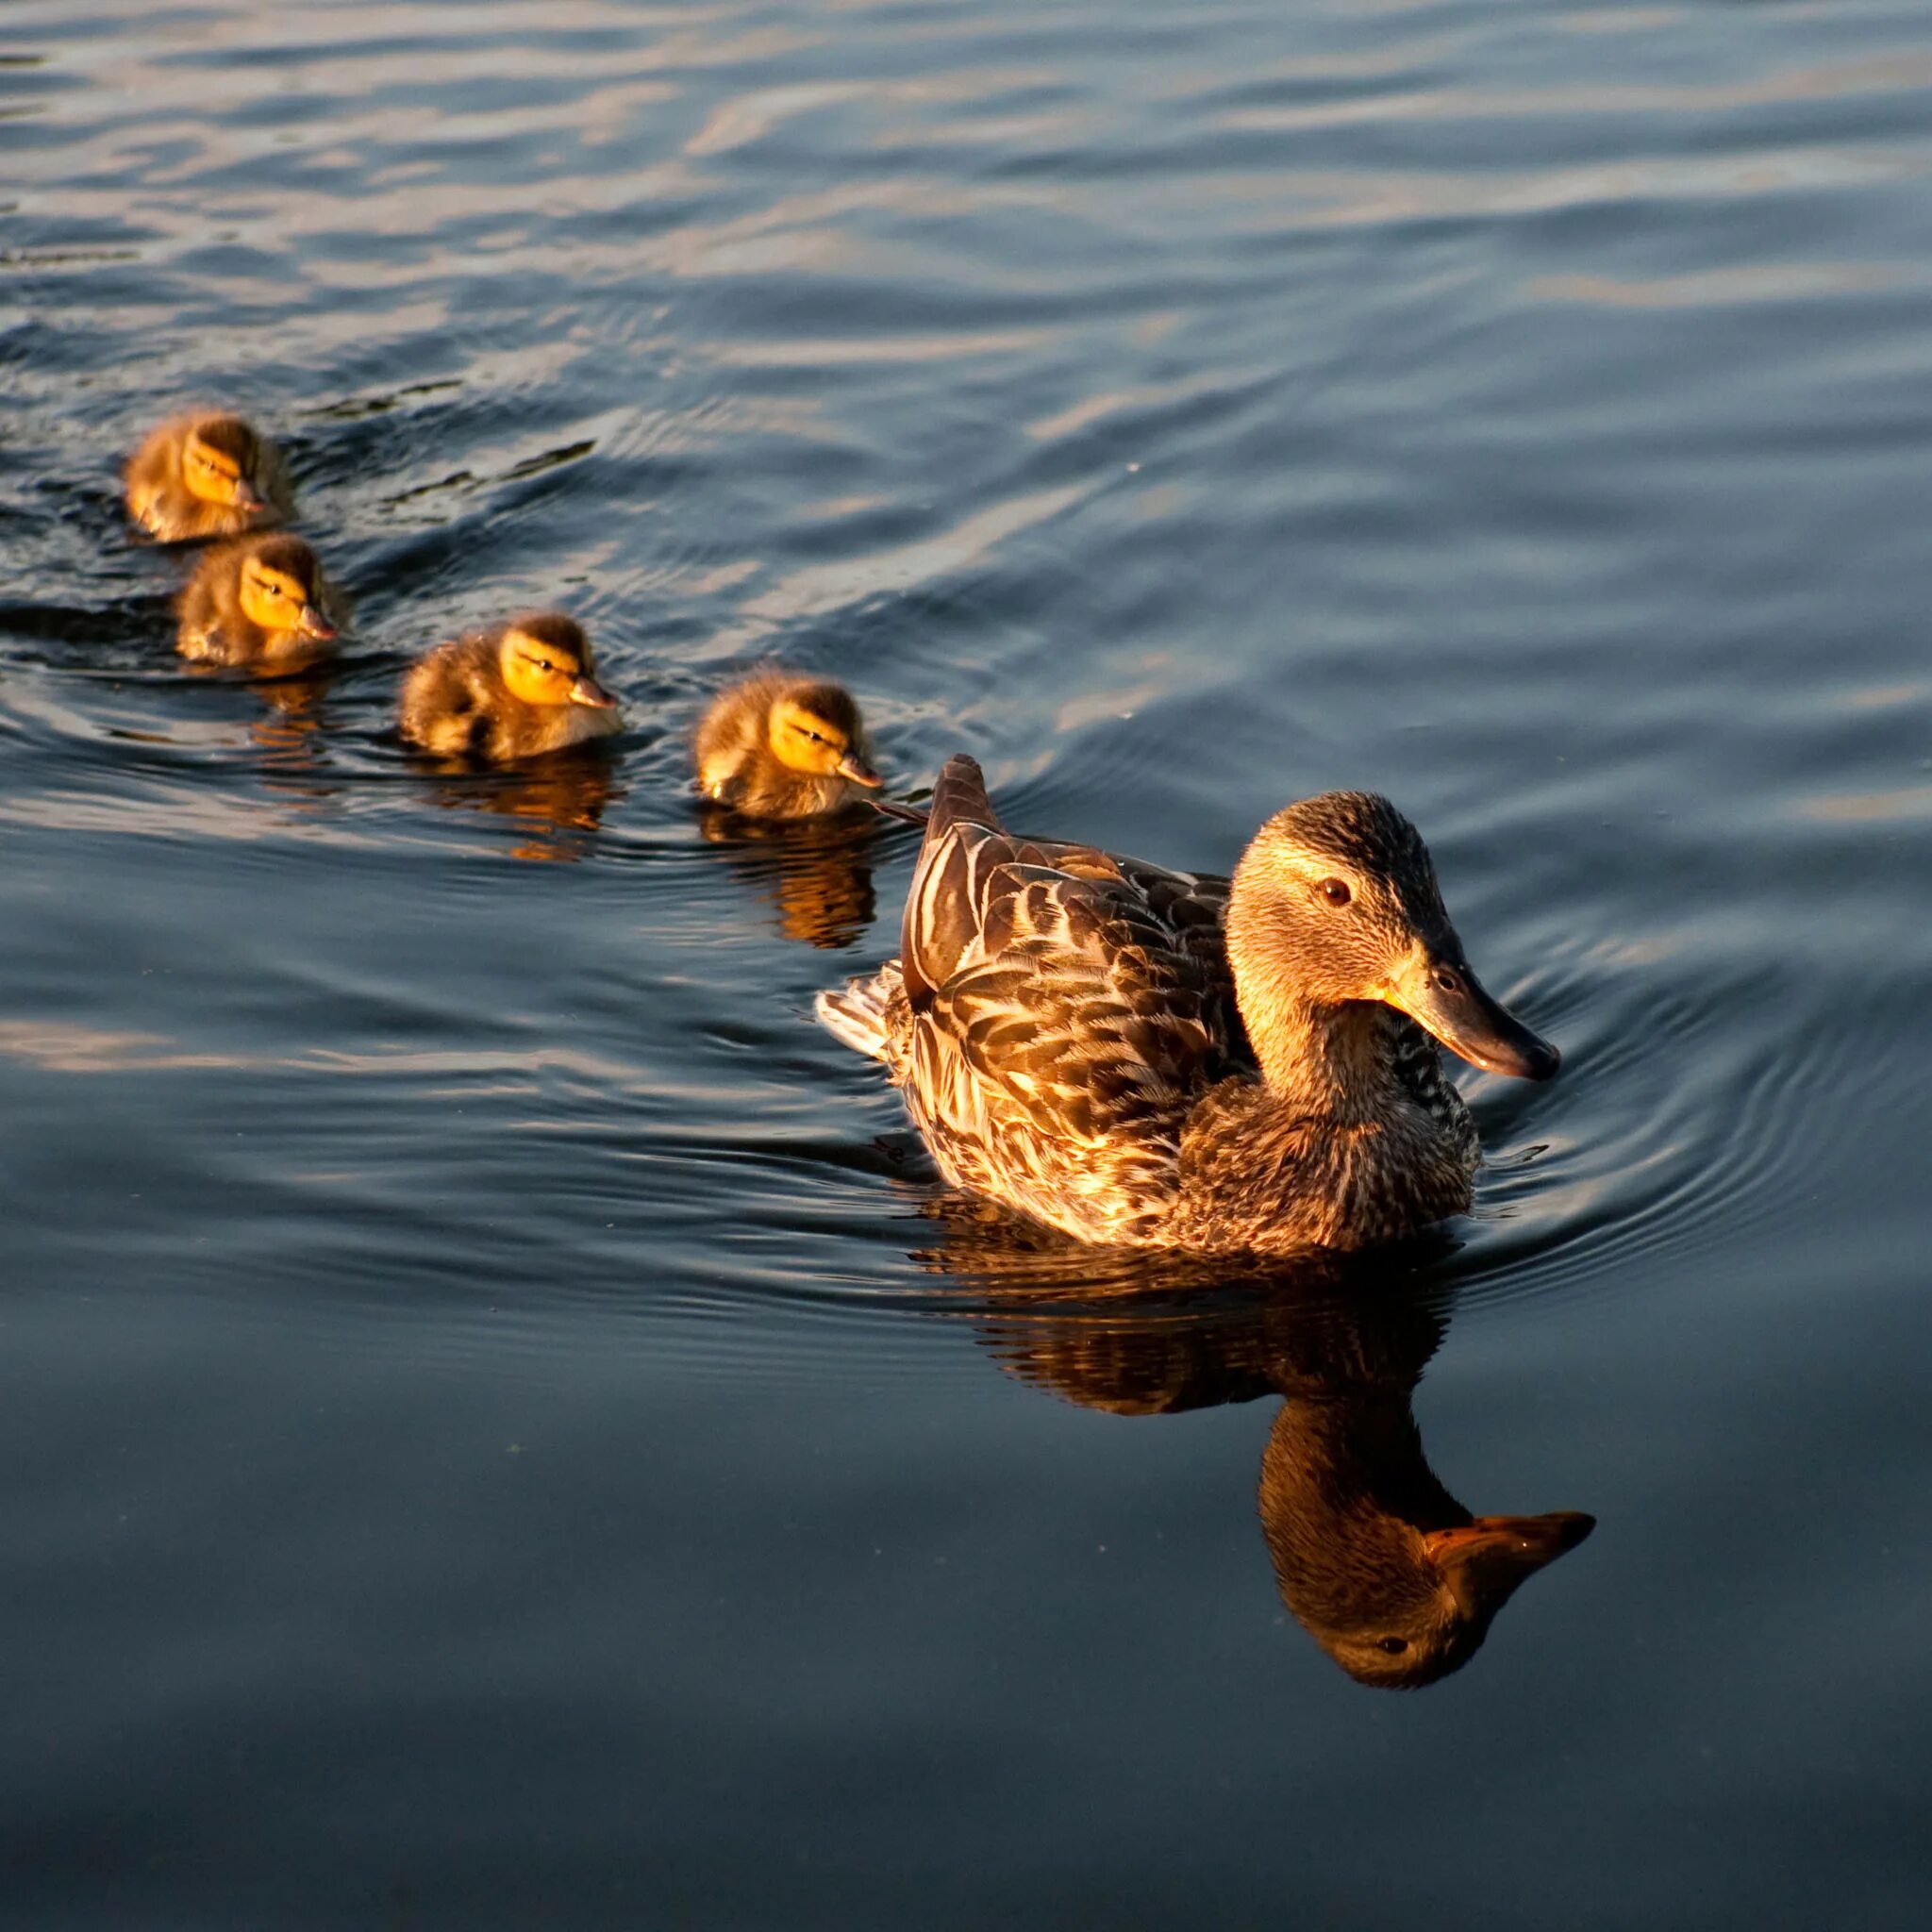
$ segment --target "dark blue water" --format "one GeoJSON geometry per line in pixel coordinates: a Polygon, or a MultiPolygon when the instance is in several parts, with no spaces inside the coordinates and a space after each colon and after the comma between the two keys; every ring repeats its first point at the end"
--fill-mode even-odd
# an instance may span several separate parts
{"type": "Polygon", "coordinates": [[[1932,811],[1932,19],[1900,0],[1657,6],[810,4],[119,6],[71,0],[0,14],[0,1918],[32,1928],[211,1927],[1917,1924],[1928,1884],[1928,1216],[1932,811]],[[813,991],[889,953],[912,847],[897,827],[721,841],[689,808],[685,737],[708,691],[768,656],[850,680],[901,786],[969,749],[1015,824],[1215,869],[1284,801],[1336,784],[1384,789],[1421,824],[1484,979],[1567,1056],[1547,1089],[1465,1077],[1491,1161],[1451,1252],[1364,1281],[1228,1282],[1026,1244],[940,1193],[883,1085],[809,1020],[813,991]],[[186,676],[168,645],[179,560],[125,532],[115,467],[154,419],[197,396],[246,409],[289,447],[308,535],[358,600],[357,646],[331,678],[269,689],[186,676]],[[1357,1551],[1340,1518],[1400,1514],[1433,1472],[1473,1511],[1590,1510],[1595,1535],[1525,1585],[1464,1667],[1397,1696],[1339,1670],[1287,1547],[1357,1551]],[[438,637],[551,600],[585,617],[633,724],[606,773],[430,777],[390,736],[399,667],[438,637]]]}

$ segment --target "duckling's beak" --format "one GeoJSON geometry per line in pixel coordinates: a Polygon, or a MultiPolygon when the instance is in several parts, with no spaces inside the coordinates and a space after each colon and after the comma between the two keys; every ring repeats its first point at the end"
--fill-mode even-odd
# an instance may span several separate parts
{"type": "Polygon", "coordinates": [[[570,703],[593,708],[614,708],[619,701],[587,673],[579,675],[573,683],[569,695],[570,703]]]}
{"type": "Polygon", "coordinates": [[[236,478],[232,500],[233,508],[248,511],[258,510],[266,507],[266,499],[246,476],[236,478]]]}
{"type": "Polygon", "coordinates": [[[332,640],[338,636],[337,626],[315,606],[305,604],[299,616],[297,627],[302,635],[319,641],[332,640]]]}
{"type": "Polygon", "coordinates": [[[1420,947],[1409,964],[1395,979],[1387,998],[1460,1058],[1484,1070],[1501,1074],[1541,1081],[1552,1077],[1561,1064],[1558,1051],[1511,1016],[1487,992],[1461,957],[1441,950],[1424,954],[1420,947]]]}
{"type": "Polygon", "coordinates": [[[1427,1557],[1442,1574],[1462,1610],[1469,1615],[1492,1614],[1526,1578],[1578,1545],[1593,1531],[1596,1519],[1584,1512],[1563,1511],[1533,1516],[1496,1516],[1477,1518],[1466,1525],[1425,1533],[1422,1540],[1427,1557]]]}
{"type": "Polygon", "coordinates": [[[882,776],[857,752],[848,750],[841,758],[835,769],[837,774],[864,787],[875,789],[883,784],[882,776]]]}

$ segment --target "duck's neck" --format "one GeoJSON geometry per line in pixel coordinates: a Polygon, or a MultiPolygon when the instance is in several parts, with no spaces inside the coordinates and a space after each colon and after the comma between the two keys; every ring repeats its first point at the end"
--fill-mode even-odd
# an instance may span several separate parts
{"type": "Polygon", "coordinates": [[[1343,1124],[1366,1122],[1384,1112],[1394,1082],[1381,1008],[1364,1002],[1329,1007],[1286,1000],[1267,1005],[1258,1012],[1243,1011],[1270,1093],[1298,1114],[1324,1116],[1343,1124]]]}
{"type": "Polygon", "coordinates": [[[1395,1082],[1385,1008],[1371,1002],[1318,1003],[1296,986],[1291,970],[1270,946],[1241,945],[1230,929],[1229,947],[1240,1008],[1271,1096],[1295,1113],[1331,1119],[1342,1124],[1371,1121],[1386,1109],[1395,1082]]]}

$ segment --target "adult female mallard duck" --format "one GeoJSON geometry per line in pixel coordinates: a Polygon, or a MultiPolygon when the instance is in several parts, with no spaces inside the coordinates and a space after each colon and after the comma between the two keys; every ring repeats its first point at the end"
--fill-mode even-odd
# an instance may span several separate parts
{"type": "Polygon", "coordinates": [[[838,683],[772,669],[752,675],[718,693],[699,725],[694,746],[698,788],[704,796],[751,818],[798,819],[834,812],[883,781],[872,765],[863,722],[854,698],[838,683]]]}
{"type": "Polygon", "coordinates": [[[416,662],[406,675],[400,697],[400,728],[405,739],[437,755],[507,763],[541,755],[620,731],[622,721],[617,699],[595,679],[590,640],[579,624],[557,611],[525,614],[492,629],[440,644],[416,662]]]}
{"type": "Polygon", "coordinates": [[[242,538],[208,551],[178,599],[177,650],[188,658],[227,665],[291,671],[332,653],[338,633],[348,622],[348,603],[305,541],[285,533],[242,538]]]}
{"type": "Polygon", "coordinates": [[[1433,1039],[1491,1072],[1543,1080],[1556,1072],[1559,1056],[1487,995],[1467,965],[1420,835],[1388,801],[1372,793],[1330,792],[1285,808],[1257,833],[1232,879],[1178,873],[1082,845],[1019,840],[1000,827],[974,761],[956,756],[940,775],[904,916],[900,956],[875,975],[818,995],[818,1015],[844,1042],[884,1062],[946,1178],[1088,1241],[1250,1253],[1368,1246],[1467,1209],[1479,1147],[1470,1112],[1441,1074],[1433,1039]]]}
{"type": "Polygon", "coordinates": [[[126,508],[136,523],[165,542],[234,535],[274,525],[292,514],[292,494],[282,458],[274,444],[239,415],[205,411],[176,418],[153,430],[128,463],[125,476],[126,508]]]}

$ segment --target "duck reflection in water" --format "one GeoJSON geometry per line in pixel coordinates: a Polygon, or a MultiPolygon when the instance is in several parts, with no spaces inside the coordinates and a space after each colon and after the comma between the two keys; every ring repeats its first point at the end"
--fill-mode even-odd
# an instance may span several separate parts
{"type": "Polygon", "coordinates": [[[604,747],[594,742],[558,751],[527,765],[485,771],[441,765],[432,794],[442,808],[497,814],[519,822],[529,833],[508,848],[513,858],[539,862],[575,862],[590,850],[606,810],[626,792],[604,747]]]}
{"type": "MultiPolygon", "coordinates": [[[[1482,1644],[1497,1614],[1523,1582],[1586,1539],[1595,1519],[1580,1512],[1474,1516],[1429,1469],[1410,1403],[1419,1377],[1447,1332],[1446,1291],[1324,1259],[1295,1277],[1213,1286],[1163,1278],[1151,1289],[1091,1287],[1093,1257],[1082,1257],[1088,1287],[1052,1285],[1036,1255],[1031,1287],[993,1286],[996,1311],[975,1318],[982,1340],[1010,1373],[1082,1406],[1123,1415],[1167,1414],[1274,1394],[1282,1398],[1262,1457],[1257,1505],[1279,1591],[1288,1610],[1337,1664],[1361,1684],[1419,1689],[1460,1669],[1482,1644]]],[[[939,1261],[948,1272],[986,1266],[987,1218],[967,1212],[939,1261]]]]}
{"type": "Polygon", "coordinates": [[[707,801],[698,807],[702,837],[725,851],[733,869],[756,891],[774,904],[778,927],[785,937],[824,950],[850,947],[869,927],[876,911],[871,861],[874,843],[887,823],[872,813],[787,821],[759,821],[707,801]]]}

